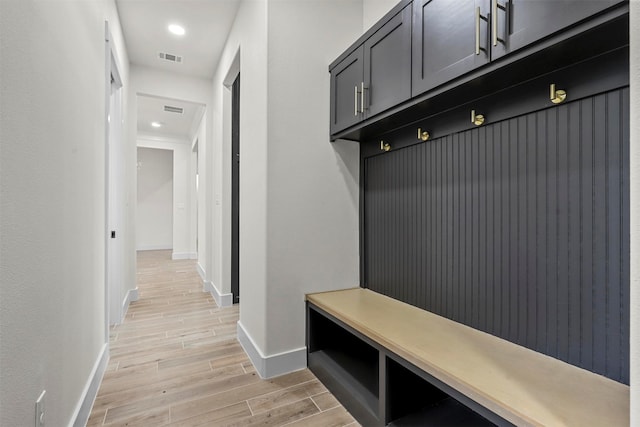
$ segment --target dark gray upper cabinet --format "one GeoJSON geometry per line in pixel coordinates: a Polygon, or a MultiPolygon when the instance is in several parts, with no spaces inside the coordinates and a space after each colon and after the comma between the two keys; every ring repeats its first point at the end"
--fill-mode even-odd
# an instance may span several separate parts
{"type": "Polygon", "coordinates": [[[352,52],[330,69],[331,77],[331,133],[334,134],[406,100],[411,97],[411,8],[409,4],[392,17],[352,52]]]}
{"type": "Polygon", "coordinates": [[[412,96],[416,96],[510,53],[539,41],[624,1],[620,0],[413,0],[413,56],[412,96]]]}
{"type": "Polygon", "coordinates": [[[415,96],[489,62],[489,26],[487,14],[489,9],[489,0],[413,0],[413,62],[412,91],[415,96]]]}
{"type": "Polygon", "coordinates": [[[361,94],[363,83],[364,57],[364,48],[360,47],[350,54],[331,70],[330,88],[331,86],[331,115],[330,130],[332,134],[349,127],[357,123],[361,120],[361,94]]]}
{"type": "Polygon", "coordinates": [[[365,89],[364,108],[366,116],[372,116],[404,101],[411,97],[411,7],[407,6],[367,40],[364,44],[364,85],[365,89]]]}
{"type": "Polygon", "coordinates": [[[555,33],[624,1],[620,0],[491,0],[490,23],[492,28],[491,33],[491,60],[496,59],[555,33]]]}

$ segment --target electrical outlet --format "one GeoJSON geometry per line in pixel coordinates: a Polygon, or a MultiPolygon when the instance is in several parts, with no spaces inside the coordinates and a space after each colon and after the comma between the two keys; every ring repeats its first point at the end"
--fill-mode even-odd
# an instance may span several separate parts
{"type": "Polygon", "coordinates": [[[35,425],[37,427],[45,427],[45,396],[46,392],[44,389],[36,402],[35,425]]]}

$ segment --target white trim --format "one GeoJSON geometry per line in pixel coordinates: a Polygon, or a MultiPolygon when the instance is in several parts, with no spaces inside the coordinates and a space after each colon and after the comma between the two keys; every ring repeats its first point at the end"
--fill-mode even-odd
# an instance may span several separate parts
{"type": "Polygon", "coordinates": [[[175,150],[175,145],[186,145],[190,142],[188,138],[171,137],[163,136],[159,136],[148,134],[142,133],[138,133],[137,138],[136,144],[137,148],[155,148],[160,149],[175,150]]]}
{"type": "Polygon", "coordinates": [[[123,322],[129,307],[130,302],[137,301],[139,298],[138,288],[134,288],[136,289],[129,290],[126,295],[123,301],[122,306],[122,311],[121,309],[122,316],[119,323],[123,322]]]}
{"type": "MultiPolygon", "coordinates": [[[[109,342],[109,327],[112,321],[111,317],[118,318],[122,313],[111,313],[119,308],[117,300],[118,294],[115,290],[111,277],[114,273],[115,268],[113,260],[114,256],[109,254],[113,244],[109,238],[112,228],[113,215],[111,211],[111,205],[110,196],[113,192],[113,183],[111,158],[112,154],[111,146],[113,142],[111,132],[110,115],[118,118],[113,122],[117,124],[122,117],[122,94],[123,82],[119,70],[119,62],[115,44],[109,28],[109,22],[105,19],[105,102],[104,119],[105,139],[104,143],[105,153],[105,192],[104,243],[105,247],[104,260],[105,264],[104,273],[104,311],[105,321],[104,326],[105,342],[109,342]],[[120,103],[116,104],[115,113],[111,111],[112,91],[114,84],[117,88],[120,103]]],[[[118,124],[118,132],[122,138],[122,126],[118,124]]]]}
{"type": "Polygon", "coordinates": [[[206,273],[204,269],[198,261],[196,268],[197,268],[197,271],[202,280],[206,282],[206,273]]]}
{"type": "Polygon", "coordinates": [[[103,377],[106,370],[109,358],[109,343],[104,343],[100,353],[96,361],[83,391],[81,400],[78,403],[70,422],[69,426],[77,427],[81,427],[85,426],[88,420],[103,377]]]}
{"type": "Polygon", "coordinates": [[[173,248],[171,244],[167,245],[152,245],[138,246],[136,250],[137,251],[143,251],[164,250],[172,250],[173,248]]]}
{"type": "Polygon", "coordinates": [[[203,291],[211,293],[216,302],[219,307],[229,307],[233,305],[233,294],[229,293],[225,294],[220,293],[214,284],[210,281],[205,280],[203,284],[203,291]]]}
{"type": "Polygon", "coordinates": [[[188,260],[197,259],[197,253],[195,252],[173,252],[172,255],[172,260],[188,260]]]}
{"type": "Polygon", "coordinates": [[[240,72],[240,47],[238,47],[231,64],[229,68],[226,76],[223,81],[223,85],[230,90],[236,78],[240,72]]]}
{"type": "Polygon", "coordinates": [[[270,378],[307,368],[307,357],[306,347],[304,347],[268,356],[264,356],[258,347],[239,320],[237,323],[237,334],[238,340],[249,357],[261,378],[266,379],[270,378]]]}

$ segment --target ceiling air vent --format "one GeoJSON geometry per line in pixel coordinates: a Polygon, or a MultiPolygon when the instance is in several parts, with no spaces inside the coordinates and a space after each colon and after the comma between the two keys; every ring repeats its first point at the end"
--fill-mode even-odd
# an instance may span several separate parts
{"type": "Polygon", "coordinates": [[[160,52],[158,55],[160,59],[165,60],[170,62],[181,63],[182,63],[182,57],[180,56],[175,55],[167,53],[160,52]]]}
{"type": "Polygon", "coordinates": [[[164,111],[167,112],[182,114],[184,110],[184,109],[180,107],[176,107],[167,105],[164,106],[164,111]]]}

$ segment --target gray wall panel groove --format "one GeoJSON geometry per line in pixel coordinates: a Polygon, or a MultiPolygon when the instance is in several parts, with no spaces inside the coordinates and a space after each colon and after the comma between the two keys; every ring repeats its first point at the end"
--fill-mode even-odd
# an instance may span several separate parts
{"type": "Polygon", "coordinates": [[[629,312],[628,170],[629,116],[628,88],[623,88],[499,122],[364,158],[364,253],[364,286],[613,379],[628,384],[629,312]]]}

